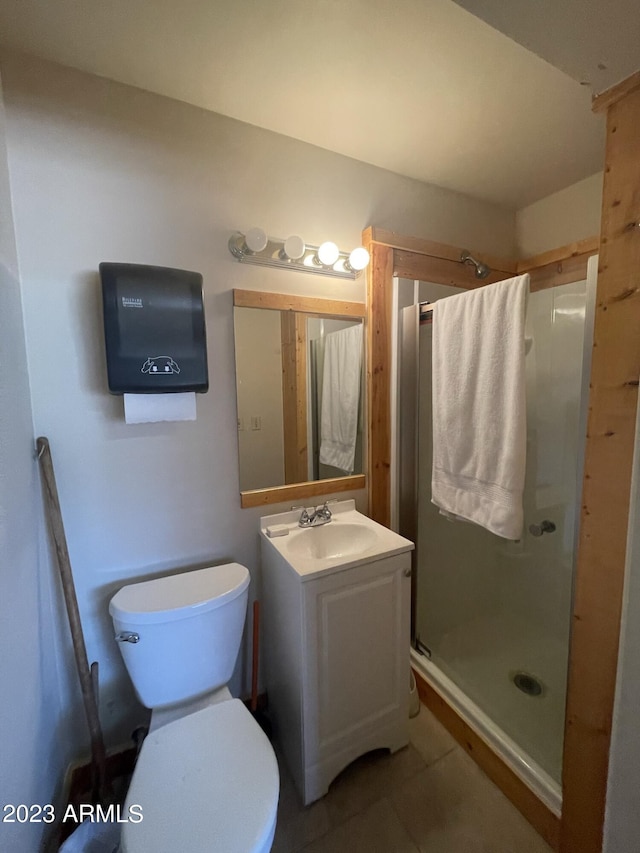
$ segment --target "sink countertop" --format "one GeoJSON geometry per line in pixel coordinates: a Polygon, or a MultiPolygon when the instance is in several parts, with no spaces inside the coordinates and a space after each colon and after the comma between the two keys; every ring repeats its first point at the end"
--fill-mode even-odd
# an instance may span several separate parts
{"type": "Polygon", "coordinates": [[[344,570],[409,551],[415,547],[414,543],[355,510],[355,500],[345,500],[328,504],[332,514],[331,522],[317,527],[302,528],[298,525],[301,509],[291,510],[283,513],[262,517],[260,521],[260,533],[264,540],[279,553],[297,574],[305,581],[326,574],[344,570]],[[367,529],[366,546],[356,553],[350,553],[324,557],[312,556],[300,553],[300,537],[307,537],[317,535],[323,536],[322,531],[332,528],[339,534],[338,528],[344,528],[348,525],[350,532],[355,524],[367,529]],[[267,535],[266,527],[283,526],[288,528],[288,534],[272,538],[267,535]],[[374,535],[373,543],[369,544],[371,538],[370,534],[374,535]]]}

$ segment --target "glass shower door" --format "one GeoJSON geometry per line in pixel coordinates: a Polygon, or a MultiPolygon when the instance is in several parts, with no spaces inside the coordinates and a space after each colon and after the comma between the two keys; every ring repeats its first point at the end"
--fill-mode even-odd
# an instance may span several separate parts
{"type": "MultiPolygon", "coordinates": [[[[415,645],[510,738],[559,784],[561,772],[576,521],[584,437],[583,374],[585,327],[588,291],[584,281],[530,294],[526,322],[527,464],[524,502],[525,528],[520,542],[506,541],[475,525],[448,521],[431,502],[432,423],[431,412],[431,324],[420,324],[418,350],[417,521],[417,573],[415,607],[415,645]]],[[[434,301],[427,284],[421,283],[421,297],[434,301]]]]}

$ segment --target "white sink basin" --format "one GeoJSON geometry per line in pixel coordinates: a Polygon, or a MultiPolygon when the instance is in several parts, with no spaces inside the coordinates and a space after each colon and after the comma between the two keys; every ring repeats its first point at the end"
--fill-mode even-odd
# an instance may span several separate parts
{"type": "Polygon", "coordinates": [[[317,528],[300,529],[287,545],[288,552],[293,556],[297,556],[318,559],[329,559],[359,555],[369,550],[375,543],[377,538],[374,530],[362,524],[337,521],[332,521],[317,528]]]}
{"type": "Polygon", "coordinates": [[[261,518],[260,526],[262,537],[303,580],[307,580],[329,572],[338,571],[413,549],[413,543],[356,511],[353,499],[331,503],[332,519],[327,523],[317,527],[301,528],[298,523],[301,513],[300,509],[261,518]],[[269,536],[270,532],[283,534],[269,536]]]}

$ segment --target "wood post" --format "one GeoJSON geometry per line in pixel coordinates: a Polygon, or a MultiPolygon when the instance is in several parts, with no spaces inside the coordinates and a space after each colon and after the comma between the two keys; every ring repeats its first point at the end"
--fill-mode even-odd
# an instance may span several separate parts
{"type": "Polygon", "coordinates": [[[391,511],[390,491],[391,475],[391,409],[390,405],[391,373],[391,340],[392,288],[389,284],[393,276],[393,248],[373,242],[368,248],[372,257],[367,270],[367,324],[368,424],[368,464],[367,468],[369,499],[369,514],[372,519],[389,527],[391,511]]]}
{"type": "Polygon", "coordinates": [[[603,828],[618,649],[640,369],[640,89],[636,88],[608,107],[606,158],[588,426],[572,631],[563,772],[563,808],[560,850],[564,853],[598,853],[602,850],[603,828]]]}

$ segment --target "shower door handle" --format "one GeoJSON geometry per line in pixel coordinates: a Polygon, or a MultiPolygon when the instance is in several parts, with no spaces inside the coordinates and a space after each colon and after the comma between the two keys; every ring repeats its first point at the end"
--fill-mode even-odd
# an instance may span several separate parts
{"type": "Polygon", "coordinates": [[[553,533],[556,529],[556,524],[549,520],[544,520],[539,524],[531,524],[528,529],[531,534],[535,537],[540,537],[546,533],[553,533]]]}

